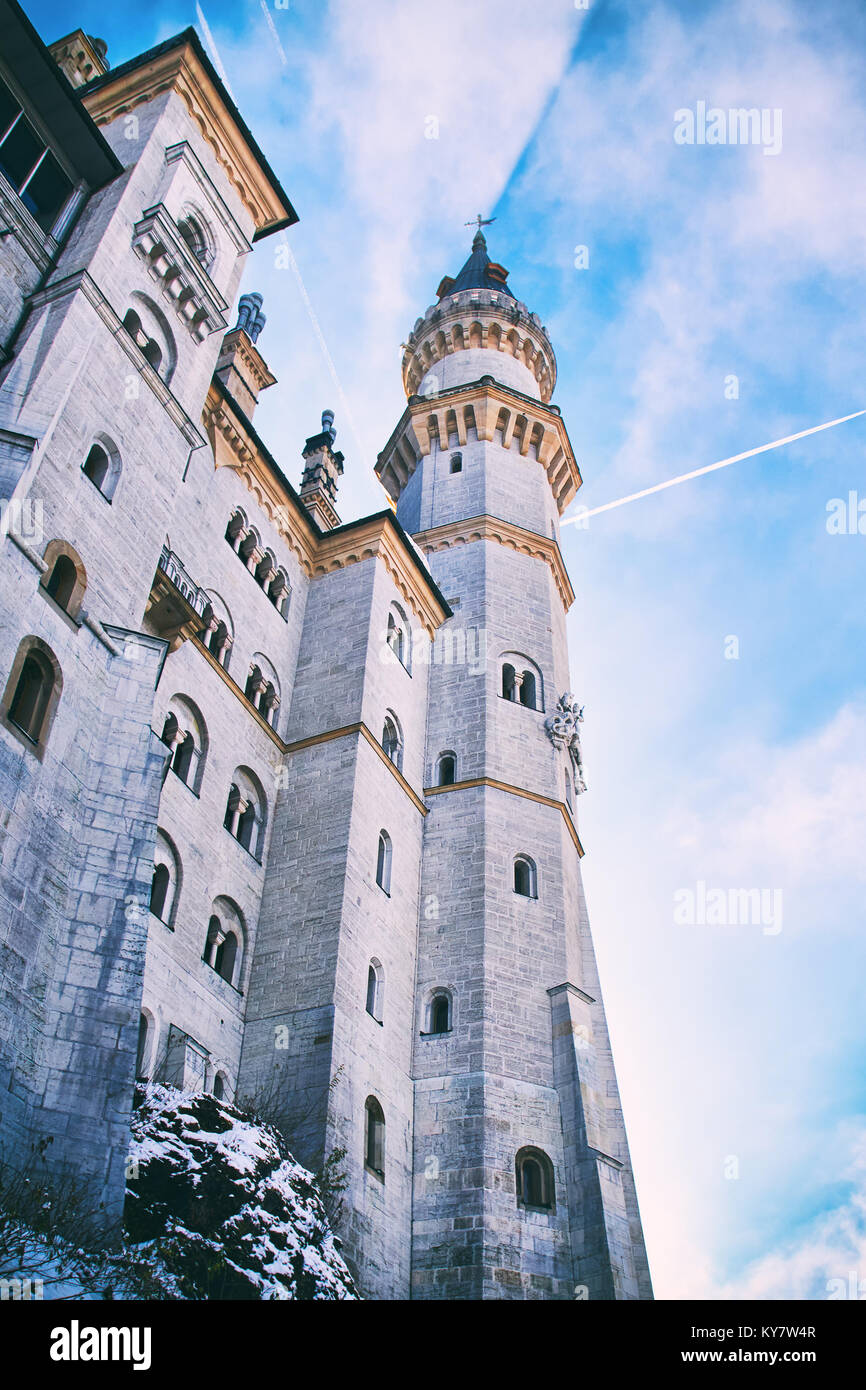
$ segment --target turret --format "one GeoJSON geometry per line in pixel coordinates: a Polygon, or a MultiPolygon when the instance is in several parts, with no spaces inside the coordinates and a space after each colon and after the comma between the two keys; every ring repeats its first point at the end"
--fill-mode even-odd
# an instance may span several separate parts
{"type": "Polygon", "coordinates": [[[556,380],[556,359],[550,339],[538,316],[517,300],[507,283],[508,270],[489,259],[485,237],[479,228],[473,240],[471,254],[456,277],[440,281],[437,301],[418,319],[405,347],[402,368],[408,407],[378,460],[375,472],[397,506],[397,516],[411,534],[484,513],[555,539],[560,514],[574,497],[582,479],[558,407],[549,403],[556,380]],[[447,481],[457,472],[464,476],[460,486],[447,481]]]}
{"type": "Polygon", "coordinates": [[[240,297],[237,323],[224,337],[215,372],[247,417],[252,418],[260,391],[274,385],[276,380],[256,346],[258,338],[266,322],[262,309],[262,295],[251,292],[240,297]]]}
{"type": "Polygon", "coordinates": [[[343,472],[344,455],[333,448],[336,435],[333,411],[325,409],[322,413],[322,427],[319,433],[307,439],[302,455],[305,465],[300,491],[301,499],[322,529],[329,530],[341,524],[334,505],[339,479],[343,472]]]}

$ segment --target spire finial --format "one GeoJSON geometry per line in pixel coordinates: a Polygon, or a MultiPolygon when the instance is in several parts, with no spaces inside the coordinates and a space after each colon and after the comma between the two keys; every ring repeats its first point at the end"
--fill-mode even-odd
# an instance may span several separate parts
{"type": "Polygon", "coordinates": [[[485,220],[479,212],[476,217],[470,221],[465,223],[466,226],[476,226],[477,228],[475,236],[473,240],[473,250],[478,248],[481,245],[486,246],[486,240],[481,229],[485,226],[490,225],[497,219],[493,217],[485,220]]]}

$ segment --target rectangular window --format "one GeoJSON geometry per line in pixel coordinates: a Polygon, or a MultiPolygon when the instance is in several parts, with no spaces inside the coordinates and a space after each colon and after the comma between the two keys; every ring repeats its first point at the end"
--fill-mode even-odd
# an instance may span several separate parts
{"type": "Polygon", "coordinates": [[[0,170],[19,195],[29,211],[43,231],[50,233],[73,190],[73,184],[25,116],[6,85],[0,81],[0,170]]]}

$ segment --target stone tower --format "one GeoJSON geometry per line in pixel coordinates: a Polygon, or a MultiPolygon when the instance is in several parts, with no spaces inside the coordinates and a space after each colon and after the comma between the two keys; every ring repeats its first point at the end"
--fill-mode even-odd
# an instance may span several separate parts
{"type": "Polygon", "coordinates": [[[377,473],[396,504],[396,515],[424,553],[453,614],[437,636],[429,678],[414,1034],[412,1048],[413,1128],[412,1293],[415,1298],[532,1298],[647,1299],[653,1296],[581,882],[576,797],[584,788],[577,725],[581,714],[571,689],[565,615],[574,598],[559,547],[559,516],[582,482],[560,412],[550,401],[556,379],[555,353],[542,323],[509,290],[505,268],[491,262],[480,227],[458,278],[441,281],[438,301],[416,322],[402,361],[408,407],[377,463],[377,473]]]}

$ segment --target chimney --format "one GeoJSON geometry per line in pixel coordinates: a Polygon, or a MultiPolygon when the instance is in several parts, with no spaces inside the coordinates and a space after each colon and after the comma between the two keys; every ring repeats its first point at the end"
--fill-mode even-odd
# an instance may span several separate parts
{"type": "Polygon", "coordinates": [[[106,72],[110,66],[107,60],[107,44],[103,39],[89,37],[80,29],[47,46],[55,61],[74,88],[80,87],[106,72]]]}
{"type": "Polygon", "coordinates": [[[341,524],[334,505],[339,479],[343,472],[343,454],[332,449],[337,434],[333,426],[334,412],[326,409],[322,414],[322,429],[320,433],[307,439],[302,455],[305,465],[300,491],[301,499],[322,530],[329,530],[341,524]]]}
{"type": "Polygon", "coordinates": [[[266,319],[261,309],[263,297],[256,292],[240,297],[237,325],[224,337],[214,373],[223,383],[244,414],[251,420],[257,404],[259,392],[274,384],[276,380],[255,345],[266,319]]]}

